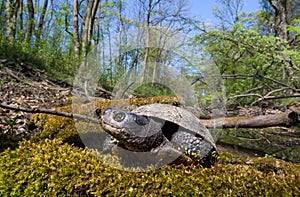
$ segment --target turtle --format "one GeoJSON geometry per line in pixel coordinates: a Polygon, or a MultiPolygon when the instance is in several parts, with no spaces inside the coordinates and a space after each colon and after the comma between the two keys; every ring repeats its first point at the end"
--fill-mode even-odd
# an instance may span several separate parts
{"type": "Polygon", "coordinates": [[[104,111],[101,117],[101,124],[103,129],[110,135],[109,139],[104,144],[105,150],[112,149],[116,154],[123,155],[118,152],[127,152],[133,152],[136,158],[129,158],[128,160],[137,159],[147,164],[159,163],[162,165],[170,163],[200,164],[205,167],[209,167],[213,165],[216,159],[217,151],[216,145],[209,131],[194,114],[180,107],[166,104],[150,104],[141,106],[130,112],[114,108],[109,108],[104,111]],[[115,143],[111,143],[113,138],[115,143]]]}

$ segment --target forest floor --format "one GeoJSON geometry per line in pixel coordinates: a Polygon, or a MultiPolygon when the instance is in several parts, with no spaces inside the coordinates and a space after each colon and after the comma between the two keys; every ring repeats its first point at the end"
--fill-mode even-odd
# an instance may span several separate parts
{"type": "MultiPolygon", "coordinates": [[[[51,108],[64,105],[68,103],[68,97],[71,93],[71,87],[67,84],[54,80],[41,70],[22,62],[11,62],[5,59],[0,59],[0,103],[17,107],[21,107],[33,109],[36,108],[51,108]]],[[[6,133],[10,132],[13,134],[21,137],[29,134],[30,130],[26,124],[32,114],[29,113],[0,108],[0,133],[6,133]]]]}

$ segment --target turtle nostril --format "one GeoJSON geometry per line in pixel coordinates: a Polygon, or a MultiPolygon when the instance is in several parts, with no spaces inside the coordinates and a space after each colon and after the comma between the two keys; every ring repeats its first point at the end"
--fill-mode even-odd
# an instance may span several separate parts
{"type": "Polygon", "coordinates": [[[120,122],[124,120],[126,115],[124,112],[118,112],[114,114],[113,118],[115,121],[120,122]]]}

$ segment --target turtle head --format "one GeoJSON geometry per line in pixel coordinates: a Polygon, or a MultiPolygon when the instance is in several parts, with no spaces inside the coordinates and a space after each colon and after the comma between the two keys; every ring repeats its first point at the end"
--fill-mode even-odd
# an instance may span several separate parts
{"type": "Polygon", "coordinates": [[[104,130],[108,133],[114,137],[123,144],[135,148],[128,148],[131,149],[137,149],[142,148],[144,151],[145,147],[151,146],[152,141],[158,136],[156,135],[162,135],[161,129],[162,123],[155,121],[149,117],[142,115],[140,115],[133,113],[126,112],[118,109],[112,108],[107,108],[103,113],[101,117],[101,123],[104,130]]]}
{"type": "Polygon", "coordinates": [[[144,136],[145,134],[143,131],[147,126],[150,122],[148,117],[126,112],[121,110],[112,108],[109,108],[104,111],[101,120],[102,118],[102,125],[105,130],[112,135],[117,138],[122,137],[120,138],[125,138],[129,136],[144,136]]]}

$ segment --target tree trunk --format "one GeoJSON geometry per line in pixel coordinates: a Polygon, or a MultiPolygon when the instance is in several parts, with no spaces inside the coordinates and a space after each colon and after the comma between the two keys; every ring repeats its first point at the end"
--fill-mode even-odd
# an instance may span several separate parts
{"type": "Polygon", "coordinates": [[[78,16],[78,0],[74,0],[74,8],[73,12],[74,24],[74,30],[73,34],[74,44],[74,56],[75,58],[79,58],[80,56],[80,50],[79,33],[78,16]]]}
{"type": "Polygon", "coordinates": [[[90,46],[94,22],[95,20],[95,16],[97,12],[98,7],[100,2],[100,0],[89,0],[86,11],[84,31],[83,42],[82,41],[83,49],[83,55],[86,56],[90,46]]]}
{"type": "Polygon", "coordinates": [[[287,27],[288,23],[287,18],[287,0],[268,0],[270,4],[273,8],[275,11],[274,29],[275,31],[276,36],[277,36],[284,40],[288,40],[288,36],[287,27]]]}
{"type": "Polygon", "coordinates": [[[48,5],[48,0],[45,0],[44,3],[43,9],[40,17],[38,28],[36,35],[36,39],[37,41],[36,46],[39,46],[39,40],[42,38],[40,38],[42,34],[45,18],[46,13],[48,5]]]}
{"type": "MultiPolygon", "coordinates": [[[[24,22],[23,17],[23,10],[24,12],[23,5],[23,0],[20,0],[20,4],[19,19],[20,22],[19,23],[20,28],[19,28],[21,32],[24,32],[24,28],[23,23],[24,22]]],[[[20,37],[19,39],[24,39],[24,37],[20,37]]]]}
{"type": "Polygon", "coordinates": [[[25,42],[29,43],[30,42],[32,38],[32,34],[34,29],[34,8],[32,0],[27,0],[28,15],[26,28],[25,41],[25,42]]]}
{"type": "Polygon", "coordinates": [[[118,17],[119,23],[118,36],[117,40],[118,38],[118,65],[119,69],[117,70],[121,71],[124,70],[125,72],[125,68],[122,67],[122,50],[121,46],[122,40],[123,24],[122,9],[122,1],[120,1],[122,0],[118,1],[118,17]]]}
{"type": "Polygon", "coordinates": [[[147,10],[146,23],[146,27],[145,32],[146,30],[146,36],[145,51],[143,67],[142,71],[142,75],[140,81],[142,83],[143,83],[147,69],[148,63],[149,54],[150,32],[150,20],[153,6],[152,4],[152,0],[149,0],[149,2],[147,10]]]}
{"type": "Polygon", "coordinates": [[[12,40],[14,38],[13,29],[14,25],[12,20],[13,10],[13,0],[7,0],[6,5],[6,32],[9,40],[12,40]]]}
{"type": "Polygon", "coordinates": [[[16,28],[17,16],[20,5],[20,0],[7,0],[6,5],[6,11],[7,15],[6,22],[7,27],[6,31],[8,38],[8,39],[11,43],[13,42],[15,38],[16,28]]]}

